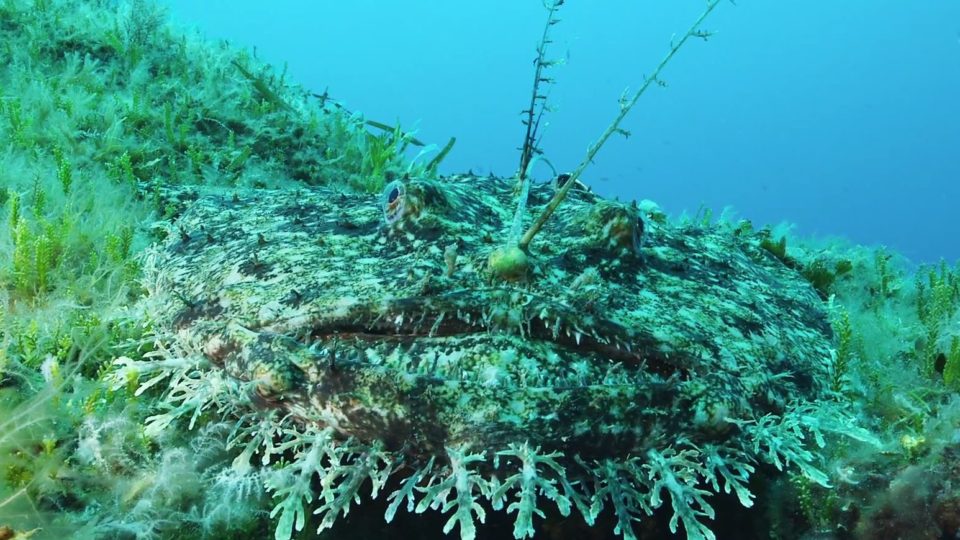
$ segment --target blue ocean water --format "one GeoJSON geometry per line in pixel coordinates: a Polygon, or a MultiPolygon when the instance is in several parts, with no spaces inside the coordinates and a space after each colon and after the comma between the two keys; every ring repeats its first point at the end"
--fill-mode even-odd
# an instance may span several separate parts
{"type": "MultiPolygon", "coordinates": [[[[706,42],[689,42],[662,75],[668,86],[650,90],[625,123],[632,137],[614,139],[604,148],[583,179],[598,192],[623,199],[654,199],[669,213],[730,206],[756,224],[792,221],[801,235],[844,236],[858,243],[887,246],[921,263],[960,257],[960,0],[826,0],[779,2],[742,0],[721,5],[703,27],[718,32],[706,42]]],[[[371,119],[418,129],[417,138],[443,146],[451,135],[459,140],[440,171],[514,174],[523,135],[519,112],[529,100],[534,52],[546,15],[540,0],[488,0],[484,2],[351,0],[337,1],[167,0],[175,19],[198,28],[207,36],[255,48],[261,58],[288,67],[288,77],[319,93],[323,91],[371,119]]],[[[572,170],[617,111],[617,99],[626,88],[636,88],[665,54],[675,33],[681,35],[703,9],[703,0],[568,0],[561,9],[550,56],[566,61],[551,74],[559,81],[550,90],[551,112],[542,145],[549,160],[560,170],[572,170]]],[[[546,167],[534,175],[542,179],[551,175],[546,167]]]]}

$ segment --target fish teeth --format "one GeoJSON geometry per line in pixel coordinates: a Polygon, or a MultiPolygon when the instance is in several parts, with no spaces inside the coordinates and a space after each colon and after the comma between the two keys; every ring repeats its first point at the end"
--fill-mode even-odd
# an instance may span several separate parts
{"type": "Polygon", "coordinates": [[[446,313],[442,311],[431,327],[429,334],[430,337],[433,337],[436,333],[445,317],[446,313]]]}

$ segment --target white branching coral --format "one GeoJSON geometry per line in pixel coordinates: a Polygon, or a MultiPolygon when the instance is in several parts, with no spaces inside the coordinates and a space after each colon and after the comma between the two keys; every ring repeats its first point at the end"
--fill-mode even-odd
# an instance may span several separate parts
{"type": "Polygon", "coordinates": [[[658,508],[662,503],[662,492],[666,492],[670,497],[673,514],[669,523],[671,532],[677,533],[678,522],[682,523],[686,531],[688,540],[714,540],[714,533],[700,520],[704,518],[713,519],[716,513],[705,498],[712,493],[697,487],[708,471],[702,468],[702,463],[699,459],[699,451],[687,449],[678,452],[670,450],[661,453],[651,448],[647,454],[648,460],[644,467],[648,472],[648,481],[652,483],[649,498],[651,508],[658,508]]]}
{"type": "MultiPolygon", "coordinates": [[[[436,510],[449,515],[442,531],[449,533],[458,527],[461,540],[475,540],[478,524],[486,520],[486,507],[515,514],[513,536],[518,540],[536,535],[535,519],[545,517],[544,504],[552,504],[563,517],[577,509],[589,525],[607,508],[616,518],[615,532],[629,540],[637,538],[633,525],[670,502],[670,531],[684,533],[689,540],[714,540],[709,524],[716,514],[708,499],[716,493],[734,493],[743,507],[752,507],[754,496],[747,487],[758,460],[782,469],[790,465],[815,482],[827,485],[827,476],[818,468],[817,457],[806,445],[809,438],[822,445],[824,431],[839,432],[867,441],[869,434],[847,422],[836,411],[824,412],[811,405],[799,405],[780,415],[768,414],[751,421],[731,420],[743,434],[729,442],[698,445],[682,438],[663,448],[648,449],[644,455],[590,461],[526,443],[512,443],[499,452],[448,446],[443,456],[416,463],[400,451],[386,451],[379,442],[365,443],[339,434],[334,428],[300,424],[272,409],[238,415],[236,405],[246,390],[208,369],[199,377],[194,363],[169,361],[163,365],[170,374],[163,413],[149,417],[147,435],[157,436],[181,418],[191,427],[204,410],[215,413],[227,427],[226,448],[239,452],[215,476],[226,494],[234,484],[247,495],[259,483],[275,500],[270,516],[276,519],[275,539],[288,540],[305,528],[309,514],[317,515],[318,532],[330,528],[364,498],[377,499],[393,475],[405,475],[387,496],[386,522],[392,521],[401,506],[414,513],[436,510]],[[360,491],[365,485],[372,486],[369,495],[360,491]]],[[[156,385],[163,378],[147,364],[120,359],[114,383],[125,384],[138,375],[149,376],[142,386],[156,385]]]]}
{"type": "Polygon", "coordinates": [[[450,532],[459,523],[461,540],[473,540],[476,535],[476,527],[474,521],[474,514],[481,523],[485,522],[486,512],[477,501],[477,496],[490,494],[490,482],[482,477],[476,469],[471,469],[468,465],[479,462],[483,463],[486,459],[484,453],[470,454],[451,448],[446,448],[450,460],[449,468],[433,475],[426,487],[422,488],[424,495],[416,509],[419,514],[428,508],[437,509],[444,513],[453,512],[443,528],[445,534],[450,532]]]}
{"type": "Polygon", "coordinates": [[[507,513],[517,512],[517,516],[515,521],[514,538],[534,537],[535,531],[533,525],[533,515],[545,516],[537,507],[536,501],[538,494],[554,502],[563,516],[569,515],[571,507],[570,498],[559,490],[564,486],[569,487],[569,484],[560,484],[560,479],[565,477],[564,467],[556,460],[563,455],[558,452],[540,454],[540,447],[533,448],[528,444],[510,444],[509,449],[498,453],[496,457],[504,457],[519,461],[520,466],[518,472],[506,478],[491,496],[494,510],[502,508],[503,501],[509,492],[514,491],[517,498],[507,506],[507,513]]]}
{"type": "Polygon", "coordinates": [[[271,518],[279,515],[275,536],[278,540],[291,538],[293,531],[302,531],[306,523],[307,509],[304,505],[311,503],[314,498],[312,483],[315,475],[321,475],[326,471],[322,462],[325,452],[325,447],[330,438],[329,429],[303,434],[288,445],[296,448],[292,462],[267,479],[266,486],[280,502],[271,511],[271,518]]]}

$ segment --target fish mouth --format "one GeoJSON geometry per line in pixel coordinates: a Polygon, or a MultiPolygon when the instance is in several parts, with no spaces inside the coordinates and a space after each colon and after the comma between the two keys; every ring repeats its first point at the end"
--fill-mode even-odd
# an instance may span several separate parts
{"type": "Polygon", "coordinates": [[[409,343],[414,341],[472,335],[509,334],[524,340],[549,344],[553,347],[581,355],[623,364],[625,368],[641,369],[664,376],[679,375],[685,379],[690,368],[680,355],[665,349],[650,332],[627,327],[600,314],[578,312],[575,307],[518,288],[493,287],[484,289],[465,289],[442,294],[389,299],[377,305],[355,306],[350,313],[335,320],[318,322],[300,341],[310,344],[353,343],[360,345],[378,343],[409,343]]]}
{"type": "MultiPolygon", "coordinates": [[[[620,414],[638,418],[652,409],[649,393],[656,387],[668,388],[687,379],[687,368],[677,361],[678,356],[662,354],[651,337],[594,314],[577,313],[573,307],[518,288],[498,287],[389,299],[373,304],[356,301],[333,316],[318,318],[294,334],[272,326],[250,333],[252,341],[231,348],[238,353],[221,363],[233,377],[255,383],[256,398],[264,407],[279,408],[296,421],[333,427],[345,437],[383,441],[388,447],[426,456],[448,444],[507,444],[529,438],[545,445],[578,437],[591,439],[583,445],[601,450],[605,444],[634,447],[632,427],[623,429],[614,443],[587,432],[588,426],[620,405],[620,414]],[[523,419],[511,421],[510,404],[524,403],[523,419]]],[[[610,417],[606,421],[613,426],[623,419],[610,417]]]]}

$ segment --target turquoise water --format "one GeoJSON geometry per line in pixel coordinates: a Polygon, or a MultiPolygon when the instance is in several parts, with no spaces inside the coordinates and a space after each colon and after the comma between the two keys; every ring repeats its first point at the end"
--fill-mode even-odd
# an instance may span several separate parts
{"type": "MultiPolygon", "coordinates": [[[[670,87],[648,94],[626,123],[632,138],[611,141],[584,180],[604,195],[655,200],[671,213],[695,212],[701,204],[718,211],[728,206],[758,224],[792,221],[803,235],[846,236],[858,243],[888,246],[921,263],[960,258],[956,218],[960,184],[960,3],[950,0],[903,2],[891,0],[812,0],[801,2],[725,2],[705,25],[718,33],[711,41],[686,47],[664,75],[670,87]]],[[[353,2],[197,2],[171,0],[173,15],[212,36],[255,48],[266,61],[288,65],[290,77],[319,92],[325,91],[372,118],[419,128],[419,138],[442,145],[450,136],[458,137],[458,145],[445,162],[442,171],[514,174],[522,130],[518,113],[528,98],[531,63],[544,11],[539,0],[498,0],[464,3],[423,0],[399,3],[364,0],[353,2]]],[[[636,88],[666,52],[673,34],[682,32],[703,6],[701,0],[566,2],[550,54],[568,62],[553,73],[559,82],[550,91],[553,112],[542,142],[548,156],[561,171],[574,168],[616,110],[616,100],[625,88],[636,88]]]]}

